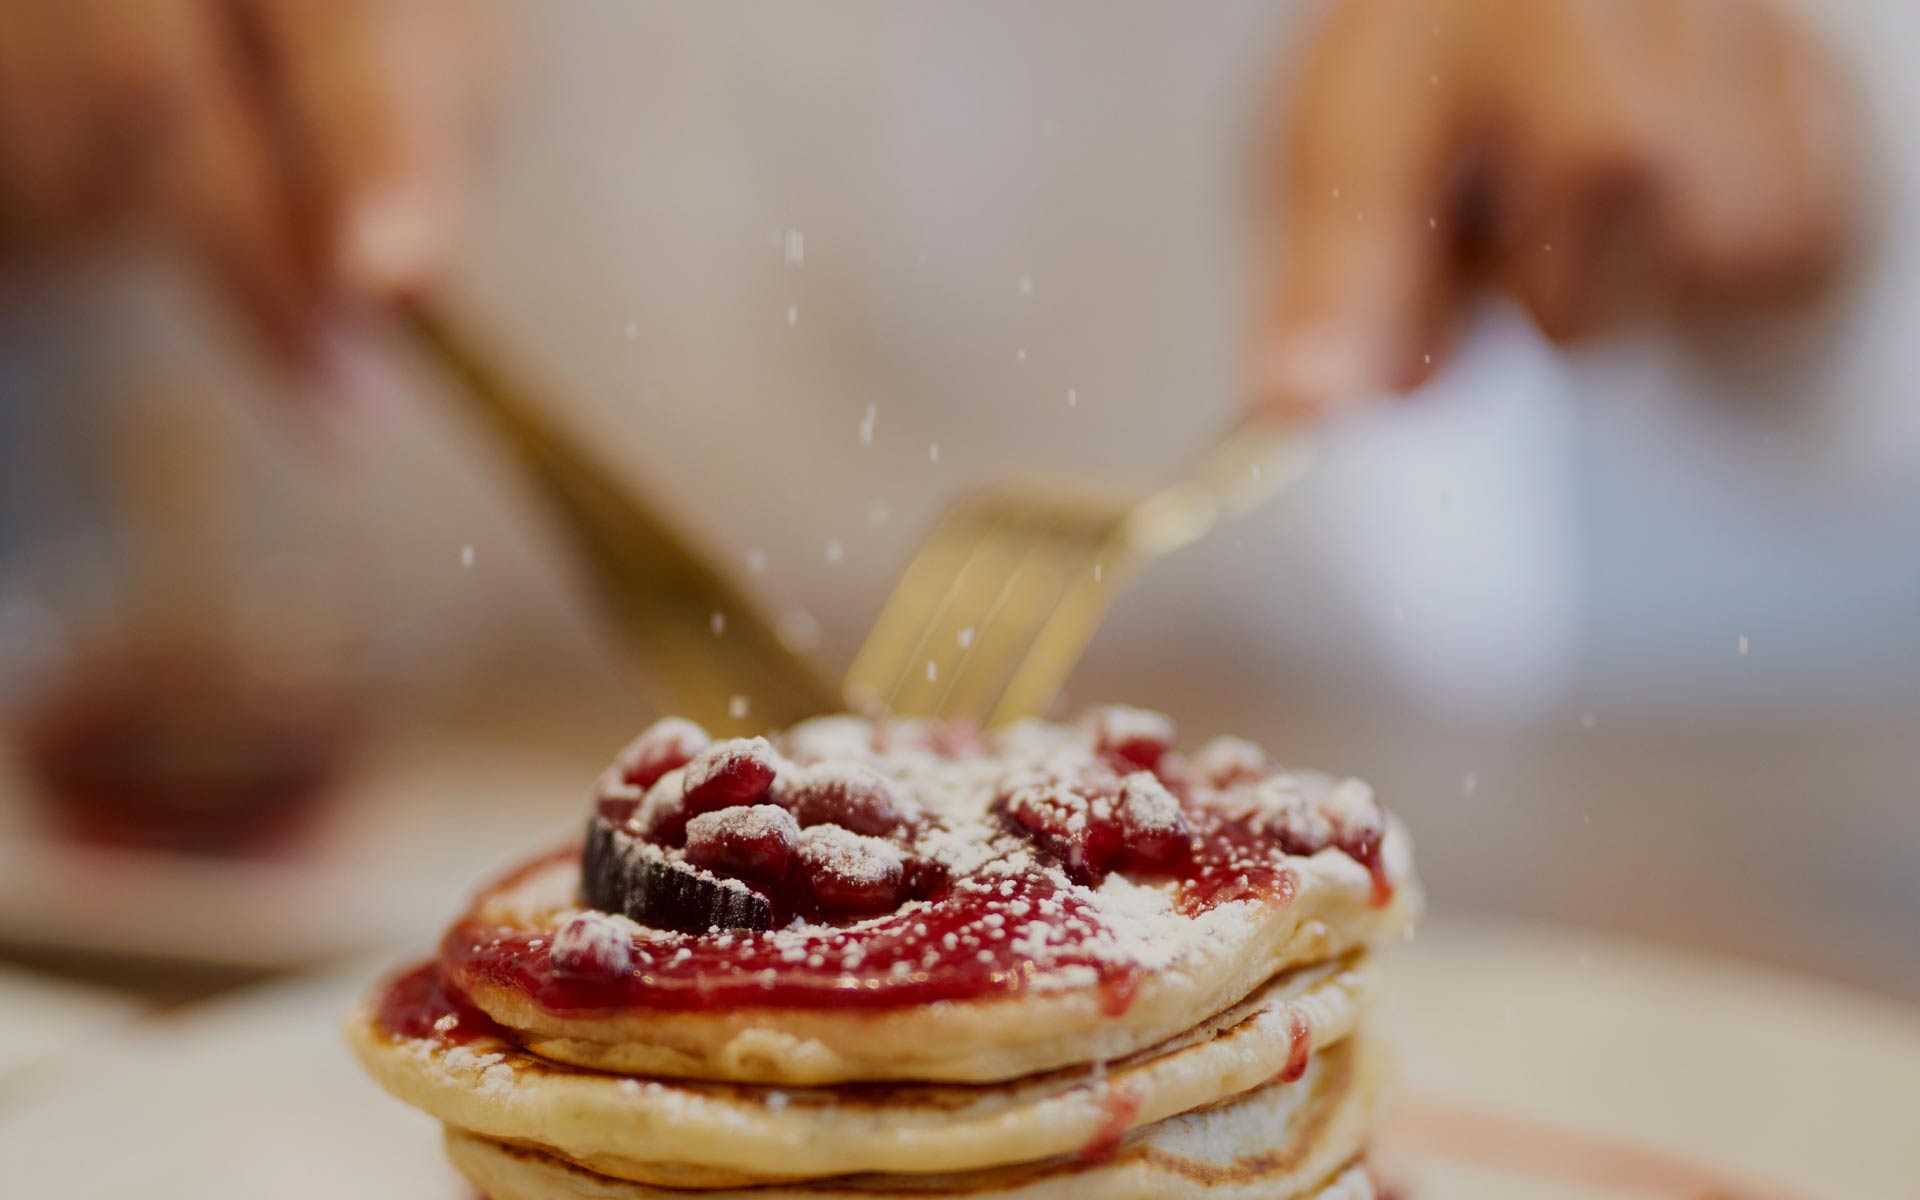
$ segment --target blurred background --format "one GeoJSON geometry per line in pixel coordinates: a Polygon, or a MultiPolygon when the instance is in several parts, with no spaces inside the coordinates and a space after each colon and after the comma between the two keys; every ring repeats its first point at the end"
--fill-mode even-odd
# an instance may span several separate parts
{"type": "MultiPolygon", "coordinates": [[[[1898,132],[1920,121],[1911,11],[1853,0],[1807,10],[1860,109],[1859,252],[1810,303],[1751,322],[1626,320],[1564,345],[1539,332],[1539,303],[1500,285],[1477,289],[1407,390],[1339,408],[1317,468],[1288,498],[1149,570],[1121,596],[1061,708],[1114,699],[1168,711],[1192,740],[1227,731],[1265,742],[1281,759],[1365,776],[1413,829],[1436,912],[1521,918],[1628,936],[1920,1003],[1920,805],[1920,419],[1910,325],[1920,313],[1919,159],[1898,132]]],[[[1165,478],[1245,405],[1247,302],[1266,266],[1248,230],[1249,166],[1271,96],[1292,96],[1340,5],[1233,3],[689,5],[585,1],[497,7],[497,89],[438,291],[458,297],[551,398],[555,416],[690,531],[825,665],[842,668],[930,519],[968,485],[1030,467],[1143,483],[1165,478]]],[[[657,711],[549,523],[496,445],[377,318],[356,322],[324,388],[285,368],[193,256],[167,239],[111,238],[9,259],[0,279],[0,660],[6,723],[0,787],[0,957],[37,983],[80,984],[108,1015],[172,1005],[287,972],[427,943],[475,879],[578,823],[586,782],[657,711]]],[[[1399,23],[1441,40],[1451,5],[1404,5],[1399,23]]],[[[1410,113],[1348,114],[1389,142],[1410,113]]]]}

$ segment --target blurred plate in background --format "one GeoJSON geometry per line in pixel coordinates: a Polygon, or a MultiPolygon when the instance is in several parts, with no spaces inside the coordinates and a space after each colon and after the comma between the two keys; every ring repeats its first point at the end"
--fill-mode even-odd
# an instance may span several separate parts
{"type": "Polygon", "coordinates": [[[580,781],[592,773],[565,756],[494,748],[477,741],[407,743],[346,780],[308,831],[270,856],[208,856],[89,845],[50,832],[17,766],[0,757],[0,947],[55,951],[65,957],[118,957],[264,970],[286,969],[433,935],[479,880],[540,844],[572,836],[581,808],[580,781]]]}

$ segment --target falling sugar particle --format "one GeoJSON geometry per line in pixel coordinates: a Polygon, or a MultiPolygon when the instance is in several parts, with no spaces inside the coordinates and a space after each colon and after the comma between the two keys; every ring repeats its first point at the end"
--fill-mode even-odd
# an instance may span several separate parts
{"type": "Polygon", "coordinates": [[[927,661],[926,670],[927,681],[932,682],[937,680],[937,665],[935,661],[931,659],[927,661]]]}
{"type": "Polygon", "coordinates": [[[629,320],[624,327],[624,339],[629,342],[636,340],[637,336],[637,322],[629,320]]]}
{"type": "Polygon", "coordinates": [[[729,701],[728,713],[730,717],[737,720],[745,718],[749,711],[749,702],[747,697],[742,695],[733,695],[729,701]]]}
{"type": "Polygon", "coordinates": [[[1077,407],[1077,389],[1073,388],[1068,388],[1066,392],[1066,403],[1069,408],[1077,407]]]}
{"type": "Polygon", "coordinates": [[[1023,295],[1032,295],[1034,288],[1034,283],[1031,275],[1022,275],[1018,283],[1019,292],[1023,295]]]}
{"type": "Polygon", "coordinates": [[[870,527],[878,528],[886,525],[890,518],[890,508],[885,500],[876,500],[870,505],[868,513],[868,523],[870,527]]]}
{"type": "Polygon", "coordinates": [[[873,405],[868,405],[858,427],[858,435],[861,445],[869,445],[873,444],[877,414],[877,407],[873,405]]]}
{"type": "Polygon", "coordinates": [[[1463,776],[1461,785],[1463,795],[1470,796],[1476,794],[1478,787],[1478,781],[1477,774],[1469,773],[1463,776]]]}
{"type": "Polygon", "coordinates": [[[1425,363],[1430,365],[1432,361],[1432,357],[1430,353],[1423,354],[1423,360],[1425,363]]]}
{"type": "MultiPolygon", "coordinates": [[[[474,566],[475,554],[474,547],[469,544],[463,546],[460,552],[460,559],[463,569],[470,569],[474,566]]],[[[1744,654],[1744,638],[1742,651],[1744,654]]]]}
{"type": "Polygon", "coordinates": [[[765,551],[758,548],[752,548],[747,552],[746,560],[749,571],[756,575],[764,574],[768,565],[768,557],[765,551]]]}
{"type": "Polygon", "coordinates": [[[786,315],[786,320],[789,328],[797,326],[798,314],[798,310],[797,305],[791,305],[787,308],[786,315]]]}
{"type": "Polygon", "coordinates": [[[1583,729],[1591,730],[1597,726],[1597,716],[1591,712],[1581,714],[1580,724],[1583,729]]]}
{"type": "Polygon", "coordinates": [[[829,563],[838,564],[844,560],[844,548],[841,541],[831,539],[826,542],[825,551],[826,558],[829,563]]]}
{"type": "Polygon", "coordinates": [[[803,263],[805,258],[805,244],[803,232],[793,229],[788,229],[784,235],[784,257],[786,262],[793,264],[803,263]]]}
{"type": "Polygon", "coordinates": [[[1341,189],[1336,186],[1331,189],[1332,198],[1339,199],[1341,195],[1341,189]]]}
{"type": "Polygon", "coordinates": [[[1016,357],[1018,361],[1024,362],[1028,359],[1027,351],[1023,348],[1016,348],[1016,357]]]}
{"type": "Polygon", "coordinates": [[[1440,81],[1440,78],[1438,74],[1432,74],[1429,78],[1430,85],[1438,85],[1440,81]]]}
{"type": "Polygon", "coordinates": [[[821,633],[818,621],[805,609],[793,609],[782,613],[777,620],[776,633],[783,646],[797,653],[807,653],[817,648],[821,633]]]}
{"type": "Polygon", "coordinates": [[[710,625],[712,632],[716,637],[724,633],[726,621],[724,613],[717,610],[711,614],[710,625]]]}
{"type": "Polygon", "coordinates": [[[956,638],[957,646],[962,649],[969,648],[973,641],[975,631],[973,626],[969,626],[958,631],[956,638]]]}
{"type": "Polygon", "coordinates": [[[936,442],[929,445],[929,461],[932,463],[938,463],[940,455],[940,445],[936,442]]]}
{"type": "Polygon", "coordinates": [[[1738,654],[1743,657],[1748,655],[1749,651],[1749,638],[1743,634],[1738,640],[1738,654]]]}
{"type": "Polygon", "coordinates": [[[1093,579],[1097,582],[1102,581],[1103,575],[1103,564],[1096,563],[1093,568],[1093,579]]]}

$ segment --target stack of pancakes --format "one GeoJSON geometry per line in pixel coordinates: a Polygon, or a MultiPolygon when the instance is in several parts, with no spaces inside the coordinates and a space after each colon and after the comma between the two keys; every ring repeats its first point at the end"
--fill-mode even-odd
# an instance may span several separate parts
{"type": "MultiPolygon", "coordinates": [[[[492,1200],[941,1196],[1360,1200],[1377,1194],[1364,1158],[1382,1089],[1382,1056],[1361,1025],[1371,976],[1367,947],[1405,932],[1420,905],[1405,835],[1357,783],[1275,769],[1248,743],[1222,738],[1189,757],[1174,751],[1164,719],[1132,710],[1101,710],[1075,726],[1028,724],[989,736],[920,723],[821,719],[773,740],[774,782],[753,801],[791,807],[805,780],[885,779],[900,825],[886,837],[934,880],[887,911],[840,919],[806,906],[769,928],[669,928],[583,903],[604,893],[573,852],[539,858],[485,889],[445,938],[439,958],[387,982],[349,1021],[349,1039],[364,1065],[388,1091],[443,1122],[452,1163],[492,1200]],[[1130,850],[1154,818],[1142,792],[1177,797],[1190,847],[1174,863],[1130,850]],[[1085,838],[1107,820],[1119,841],[1085,838]]],[[[646,735],[600,783],[596,798],[639,838],[702,777],[699,754],[744,753],[680,726],[646,735]]]]}

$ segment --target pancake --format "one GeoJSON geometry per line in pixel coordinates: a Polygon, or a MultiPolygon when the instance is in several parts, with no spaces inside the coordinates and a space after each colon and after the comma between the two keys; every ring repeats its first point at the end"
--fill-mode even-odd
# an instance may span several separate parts
{"type": "MultiPolygon", "coordinates": [[[[586,910],[580,860],[566,853],[533,862],[483,890],[441,945],[454,984],[539,1056],[619,1074],[800,1086],[872,1081],[995,1082],[1140,1052],[1237,1003],[1276,974],[1403,934],[1421,907],[1408,836],[1358,781],[1267,766],[1250,747],[1224,739],[1239,757],[1206,747],[1191,759],[1159,752],[1153,772],[1128,773],[1103,731],[1036,723],[935,752],[886,740],[885,728],[836,717],[833,738],[807,737],[808,725],[770,745],[714,744],[743,759],[762,754],[775,782],[760,803],[780,819],[784,782],[827,770],[872,778],[917,818],[896,824],[884,854],[912,860],[950,883],[874,916],[687,931],[610,917],[633,963],[618,982],[596,989],[557,976],[545,957],[559,935],[586,910]],[[1136,837],[1113,815],[1134,785],[1158,794],[1190,836],[1178,865],[1135,862],[1136,837]],[[1105,821],[1114,844],[1098,847],[1084,831],[1105,821]],[[1095,850],[1113,859],[1089,868],[1095,850]]],[[[597,794],[603,807],[622,803],[635,838],[644,839],[649,814],[678,803],[699,760],[641,790],[610,774],[597,794]]],[[[1128,711],[1095,730],[1143,724],[1150,715],[1128,711]]],[[[670,841],[638,848],[656,859],[680,853],[670,841]]],[[[745,883],[705,877],[743,897],[745,883]]]]}
{"type": "MultiPolygon", "coordinates": [[[[1397,882],[1391,903],[1377,907],[1369,874],[1341,852],[1329,849],[1287,864],[1296,881],[1290,899],[1235,901],[1192,919],[1176,915],[1173,885],[1111,877],[1101,888],[1102,899],[1160,932],[1139,934],[1166,955],[1143,973],[1122,1012],[1097,982],[1038,982],[1017,994],[896,1009],[732,1007],[720,1012],[658,1010],[562,1015],[546,1011],[523,990],[469,977],[460,981],[475,1003],[542,1057],[612,1073],[807,1086],[857,1081],[993,1082],[1136,1053],[1235,1003],[1275,974],[1401,935],[1420,909],[1407,834],[1394,822],[1384,852],[1387,873],[1397,882]]],[[[564,860],[543,865],[477,904],[474,921],[480,929],[548,939],[582,910],[561,899],[577,888],[577,864],[564,860]]]]}
{"type": "Polygon", "coordinates": [[[1114,1063],[1072,1068],[996,1086],[882,1084],[810,1090],[620,1078],[545,1061],[492,1034],[452,1042],[436,1034],[409,1038],[384,1029],[375,1003],[362,1007],[348,1025],[348,1040],[370,1074],[396,1097],[453,1127],[494,1139],[544,1150],[605,1175],[665,1186],[713,1186],[879,1172],[964,1172],[1074,1153],[1173,1116],[1209,1106],[1306,1068],[1310,1053],[1323,1052],[1350,1035],[1364,1007],[1368,978],[1364,962],[1356,959],[1300,968],[1271,981],[1242,1002],[1155,1047],[1114,1063]]]}
{"type": "Polygon", "coordinates": [[[1374,945],[1406,933],[1422,905],[1407,835],[1360,782],[1274,767],[1256,746],[1224,738],[1184,756],[1164,716],[1104,708],[1072,726],[1034,722],[995,732],[914,720],[818,719],[769,738],[715,740],[687,721],[662,720],[628,748],[595,786],[583,842],[530,860],[483,888],[443,937],[436,957],[387,981],[349,1018],[345,1036],[365,1068],[388,1092],[442,1122],[452,1163],[492,1200],[858,1200],[1015,1197],[1021,1200],[1376,1200],[1364,1158],[1385,1072],[1363,1024],[1374,945]]]}
{"type": "MultiPolygon", "coordinates": [[[[1298,1082],[1272,1084],[1228,1104],[1162,1121],[1128,1136],[1111,1156],[1098,1159],[1058,1158],[1035,1164],[967,1173],[860,1175],[821,1181],[718,1188],[698,1193],[708,1200],[878,1200],[883,1197],[1003,1197],[1009,1200],[1190,1200],[1203,1196],[1223,1200],[1285,1200],[1318,1196],[1354,1200],[1375,1195],[1358,1162],[1381,1094],[1381,1056],[1363,1039],[1350,1038],[1317,1055],[1298,1082]]],[[[450,1161],[478,1189],[496,1200],[684,1200],[689,1192],[610,1178],[542,1151],[481,1137],[449,1127],[446,1140],[450,1161]]]]}

